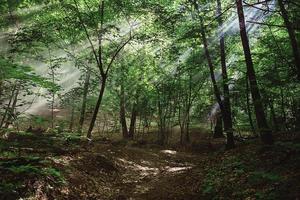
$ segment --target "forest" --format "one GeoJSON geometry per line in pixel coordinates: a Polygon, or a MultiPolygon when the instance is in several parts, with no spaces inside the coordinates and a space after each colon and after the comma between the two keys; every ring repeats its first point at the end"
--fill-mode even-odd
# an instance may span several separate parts
{"type": "Polygon", "coordinates": [[[0,200],[78,200],[240,200],[295,200],[300,198],[300,0],[0,0],[0,200]]]}

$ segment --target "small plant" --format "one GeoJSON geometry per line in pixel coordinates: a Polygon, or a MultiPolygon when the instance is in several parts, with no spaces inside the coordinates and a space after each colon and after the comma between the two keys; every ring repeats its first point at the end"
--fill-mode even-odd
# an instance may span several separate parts
{"type": "Polygon", "coordinates": [[[17,157],[17,153],[14,151],[3,151],[1,152],[0,153],[0,158],[13,158],[17,157]]]}
{"type": "Polygon", "coordinates": [[[42,175],[49,176],[50,176],[54,178],[57,183],[65,183],[65,180],[61,173],[61,172],[54,168],[50,168],[52,167],[43,169],[42,173],[44,174],[42,175]]]}

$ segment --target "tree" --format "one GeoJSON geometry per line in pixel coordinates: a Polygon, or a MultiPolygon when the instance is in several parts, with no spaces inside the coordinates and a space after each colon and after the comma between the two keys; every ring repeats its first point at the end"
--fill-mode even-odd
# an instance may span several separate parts
{"type": "MultiPolygon", "coordinates": [[[[214,72],[214,68],[213,64],[209,50],[207,39],[205,31],[205,27],[204,24],[203,19],[200,15],[200,31],[201,37],[204,47],[205,54],[210,72],[210,75],[212,83],[215,96],[220,108],[222,114],[223,122],[224,120],[225,129],[227,132],[227,143],[226,145],[228,149],[233,148],[234,148],[234,140],[232,130],[232,123],[230,120],[230,116],[229,118],[230,113],[227,113],[231,110],[228,107],[228,98],[227,101],[227,106],[226,111],[224,105],[224,104],[222,100],[220,91],[218,87],[214,72]]],[[[225,75],[223,71],[224,71],[224,67],[226,68],[226,66],[223,66],[224,64],[224,46],[223,42],[221,45],[222,52],[221,53],[222,61],[222,69],[223,75],[227,76],[225,75]]],[[[197,2],[195,0],[194,4],[195,8],[199,15],[199,10],[197,2]]],[[[221,40],[222,42],[222,37],[221,40]]]]}
{"type": "Polygon", "coordinates": [[[112,53],[112,57],[110,61],[108,63],[106,67],[104,63],[103,52],[103,37],[105,32],[104,27],[105,4],[104,0],[100,1],[99,8],[100,21],[100,25],[99,30],[97,34],[98,44],[98,52],[96,49],[92,41],[92,39],[88,30],[86,26],[86,22],[84,21],[81,13],[79,9],[79,6],[77,0],[74,0],[75,9],[77,17],[84,31],[91,48],[101,77],[100,88],[98,99],[96,103],[92,117],[87,134],[87,138],[91,138],[93,129],[95,124],[100,107],[105,90],[107,80],[109,72],[115,60],[120,52],[132,39],[131,31],[130,30],[129,38],[124,42],[116,48],[116,50],[112,53]]]}
{"type": "Polygon", "coordinates": [[[249,81],[250,89],[254,103],[256,118],[257,123],[262,141],[266,144],[273,144],[273,139],[271,131],[269,127],[268,126],[266,118],[264,111],[259,89],[253,64],[251,52],[249,44],[249,40],[247,34],[244,14],[243,9],[243,4],[242,0],[236,0],[236,4],[238,15],[240,31],[241,40],[242,42],[244,53],[247,69],[247,76],[249,81]]]}
{"type": "MultiPolygon", "coordinates": [[[[231,111],[230,96],[228,82],[229,82],[227,72],[226,60],[225,41],[225,37],[223,32],[221,32],[220,41],[220,50],[221,64],[223,83],[223,89],[224,97],[223,104],[224,108],[223,116],[224,126],[224,130],[227,135],[229,141],[227,142],[228,148],[230,148],[234,146],[233,135],[233,129],[231,111]]],[[[217,14],[219,26],[221,29],[223,25],[222,14],[222,8],[221,1],[217,0],[217,14]]]]}
{"type": "Polygon", "coordinates": [[[293,27],[289,19],[288,13],[285,7],[283,0],[278,0],[278,2],[282,18],[283,18],[285,25],[289,35],[290,43],[292,48],[294,59],[294,63],[296,68],[296,72],[298,80],[300,81],[300,52],[297,41],[294,28],[293,27]]]}

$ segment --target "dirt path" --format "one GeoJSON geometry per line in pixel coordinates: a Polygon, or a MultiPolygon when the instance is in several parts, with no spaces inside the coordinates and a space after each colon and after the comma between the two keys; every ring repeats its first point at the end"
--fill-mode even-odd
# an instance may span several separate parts
{"type": "Polygon", "coordinates": [[[62,199],[68,199],[72,198],[79,199],[183,199],[188,197],[197,199],[198,194],[194,187],[193,183],[189,186],[185,184],[188,173],[196,166],[200,164],[200,162],[203,158],[199,159],[199,155],[197,156],[191,154],[174,151],[166,149],[146,149],[130,147],[121,147],[108,144],[98,144],[87,152],[81,153],[71,156],[64,156],[54,162],[61,165],[60,168],[66,168],[67,185],[62,190],[62,199]]]}
{"type": "Polygon", "coordinates": [[[225,151],[219,146],[217,141],[211,144],[207,140],[203,139],[201,144],[179,147],[180,151],[171,150],[152,144],[146,144],[142,145],[132,141],[124,143],[116,142],[95,141],[92,145],[87,146],[85,140],[74,139],[53,135],[38,136],[29,134],[12,134],[9,138],[0,140],[2,156],[0,160],[0,200],[26,199],[43,200],[130,200],[172,200],[180,199],[184,200],[229,199],[298,199],[300,190],[299,177],[300,159],[299,140],[280,142],[272,146],[262,146],[256,141],[243,144],[233,150],[225,151]],[[197,153],[188,153],[192,150],[197,153]]]}

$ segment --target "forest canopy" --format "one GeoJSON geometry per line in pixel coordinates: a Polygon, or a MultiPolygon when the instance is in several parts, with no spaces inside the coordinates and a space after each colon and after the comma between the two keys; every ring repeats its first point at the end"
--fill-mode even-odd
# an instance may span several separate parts
{"type": "MultiPolygon", "coordinates": [[[[294,142],[299,140],[300,119],[300,2],[291,0],[136,0],[0,0],[0,135],[3,139],[0,144],[0,149],[14,148],[5,142],[10,135],[16,134],[17,142],[21,141],[25,134],[32,133],[36,136],[50,138],[54,135],[68,143],[71,138],[76,138],[84,144],[84,148],[93,149],[90,145],[105,141],[157,145],[161,148],[167,147],[186,149],[206,146],[200,142],[207,141],[209,147],[231,151],[248,142],[261,147],[278,145],[284,138],[294,142]],[[212,143],[218,143],[216,148],[212,143]]],[[[214,186],[210,185],[206,190],[205,198],[210,199],[212,191],[217,193],[214,186]]],[[[6,182],[0,182],[0,196],[4,186],[8,187],[6,182]]],[[[0,173],[2,164],[2,156],[0,151],[0,173]]],[[[19,146],[18,154],[23,151],[19,146]]]]}

